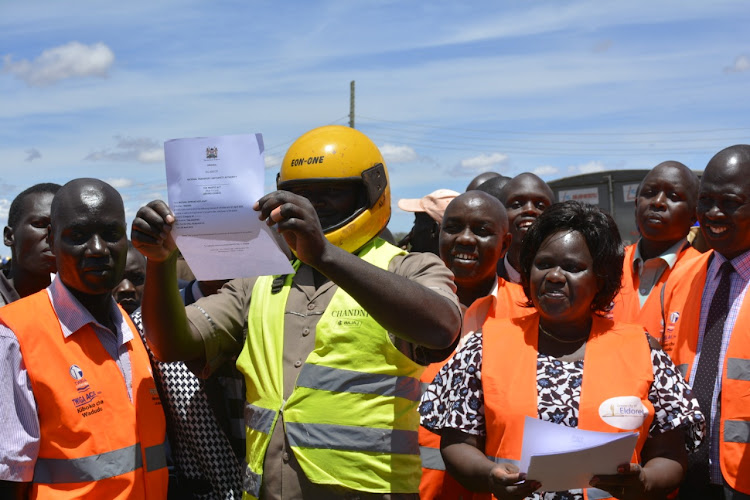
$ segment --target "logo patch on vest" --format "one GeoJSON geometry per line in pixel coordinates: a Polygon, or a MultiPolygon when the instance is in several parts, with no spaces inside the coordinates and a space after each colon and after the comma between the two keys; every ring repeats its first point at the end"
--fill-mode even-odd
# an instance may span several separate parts
{"type": "Polygon", "coordinates": [[[82,393],[88,391],[90,387],[87,381],[84,377],[83,371],[78,365],[74,364],[70,366],[69,372],[75,383],[77,391],[82,393]]]}
{"type": "Polygon", "coordinates": [[[648,415],[648,409],[644,406],[639,398],[635,396],[622,396],[608,399],[601,404],[599,408],[599,414],[604,422],[616,428],[624,430],[635,430],[642,426],[648,415]]]}
{"type": "Polygon", "coordinates": [[[353,309],[344,309],[334,310],[331,312],[331,316],[336,319],[336,325],[344,327],[359,327],[362,323],[361,318],[369,318],[369,314],[362,308],[355,308],[353,309]]]}
{"type": "Polygon", "coordinates": [[[101,405],[104,403],[104,399],[97,399],[101,392],[92,390],[88,382],[84,377],[83,371],[78,365],[74,364],[69,369],[69,373],[75,382],[76,390],[80,395],[71,400],[78,413],[84,418],[102,411],[101,405]]]}
{"type": "Polygon", "coordinates": [[[669,323],[665,327],[662,343],[662,347],[665,352],[669,353],[673,351],[675,344],[675,335],[674,331],[676,327],[676,324],[680,317],[680,313],[676,311],[669,314],[669,323]]]}

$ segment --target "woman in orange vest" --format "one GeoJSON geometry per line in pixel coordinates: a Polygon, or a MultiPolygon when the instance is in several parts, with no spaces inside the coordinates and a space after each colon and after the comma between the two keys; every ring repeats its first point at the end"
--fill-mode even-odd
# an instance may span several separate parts
{"type": "Polygon", "coordinates": [[[550,206],[531,226],[523,242],[521,262],[522,285],[535,313],[514,319],[490,318],[441,371],[421,401],[422,425],[442,434],[441,451],[447,470],[469,489],[500,499],[573,500],[616,498],[620,499],[665,498],[682,480],[688,451],[699,444],[704,432],[704,419],[689,389],[669,358],[641,327],[613,322],[603,317],[621,285],[623,251],[619,234],[612,218],[597,208],[571,201],[550,206]],[[620,465],[616,474],[591,476],[588,487],[560,492],[545,491],[544,485],[519,470],[526,416],[569,427],[614,433],[635,431],[640,432],[631,462],[620,465]]]}

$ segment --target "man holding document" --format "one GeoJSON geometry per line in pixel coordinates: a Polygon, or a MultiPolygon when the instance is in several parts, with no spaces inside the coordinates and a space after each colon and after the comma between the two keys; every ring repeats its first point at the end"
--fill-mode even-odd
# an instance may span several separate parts
{"type": "Polygon", "coordinates": [[[688,452],[703,438],[703,418],[688,387],[669,358],[639,326],[608,321],[603,315],[620,287],[623,255],[619,234],[612,218],[593,206],[571,201],[549,206],[529,228],[520,251],[522,284],[534,313],[513,319],[489,318],[443,369],[426,391],[421,404],[422,425],[441,434],[441,449],[447,471],[472,491],[494,494],[498,499],[588,500],[610,498],[634,500],[663,498],[679,484],[683,476],[688,452]],[[531,457],[528,469],[523,464],[530,440],[544,431],[547,445],[531,457]],[[594,440],[583,434],[569,437],[572,431],[597,431],[630,440],[629,450],[621,439],[594,440]],[[588,446],[571,446],[590,438],[588,446]],[[570,447],[559,449],[563,441],[571,442],[570,447]],[[532,424],[547,424],[549,431],[532,424]],[[600,460],[588,460],[596,452],[600,460]]]}
{"type": "Polygon", "coordinates": [[[461,315],[451,273],[434,254],[407,254],[377,237],[390,218],[390,195],[385,164],[376,146],[359,131],[337,125],[313,129],[295,141],[285,156],[277,182],[280,190],[261,197],[254,207],[260,218],[277,227],[296,257],[293,274],[230,281],[219,294],[207,297],[186,308],[182,306],[175,279],[176,246],[169,232],[176,219],[167,205],[157,200],[140,210],[133,224],[133,242],[149,258],[142,313],[146,334],[155,355],[163,361],[186,360],[204,377],[225,362],[235,362],[246,378],[247,467],[244,479],[244,498],[418,498],[420,459],[417,441],[419,377],[425,365],[448,356],[460,329],[461,315]]]}

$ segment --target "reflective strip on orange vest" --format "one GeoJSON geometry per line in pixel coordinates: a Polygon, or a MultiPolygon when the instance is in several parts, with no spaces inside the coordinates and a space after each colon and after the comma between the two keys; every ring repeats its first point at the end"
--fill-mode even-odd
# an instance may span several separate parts
{"type": "Polygon", "coordinates": [[[420,454],[422,462],[422,467],[426,469],[445,471],[445,465],[440,450],[435,448],[424,446],[420,446],[420,454]]]}
{"type": "Polygon", "coordinates": [[[724,442],[741,443],[750,443],[750,421],[738,420],[726,420],[724,423],[724,442]]]}
{"type": "Polygon", "coordinates": [[[496,457],[488,455],[486,455],[487,458],[497,464],[509,463],[518,466],[520,465],[520,461],[518,460],[504,458],[500,457],[496,457]]]}
{"type": "Polygon", "coordinates": [[[733,380],[750,381],[750,360],[738,358],[729,358],[727,361],[727,378],[733,380]]]}
{"type": "MultiPolygon", "coordinates": [[[[71,459],[38,458],[35,466],[33,482],[45,484],[68,483],[76,483],[102,480],[131,472],[143,466],[143,461],[140,444],[130,446],[97,455],[71,459]]],[[[146,470],[150,472],[166,467],[166,459],[164,443],[146,449],[146,470]]]]}

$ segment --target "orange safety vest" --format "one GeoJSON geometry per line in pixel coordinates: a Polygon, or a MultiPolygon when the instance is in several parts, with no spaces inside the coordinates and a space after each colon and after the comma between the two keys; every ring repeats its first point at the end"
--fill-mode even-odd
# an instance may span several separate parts
{"type": "MultiPolygon", "coordinates": [[[[746,295],[733,328],[723,364],[720,399],[720,465],[723,477],[730,487],[746,495],[750,494],[750,328],[750,295],[746,295]]],[[[664,297],[664,323],[663,348],[672,358],[679,371],[688,380],[692,371],[699,337],[701,302],[710,261],[714,251],[709,251],[702,255],[687,269],[673,276],[666,285],[664,297]]],[[[704,415],[710,414],[710,409],[704,409],[704,415]]]]}
{"type": "MultiPolygon", "coordinates": [[[[131,363],[133,404],[129,399],[119,366],[102,345],[91,326],[87,325],[65,338],[46,289],[0,308],[0,320],[15,333],[29,377],[37,408],[40,427],[40,447],[35,467],[30,498],[57,499],[99,498],[114,499],[166,499],[168,475],[164,450],[165,430],[165,417],[152,375],[148,355],[137,333],[127,345],[131,363]]],[[[132,332],[137,332],[127,314],[120,308],[132,332]]]]}
{"type": "Polygon", "coordinates": [[[660,297],[662,288],[668,277],[692,259],[703,254],[689,245],[684,246],[677,256],[677,260],[672,268],[666,268],[652,289],[647,299],[641,307],[638,289],[639,278],[632,265],[637,243],[625,247],[624,265],[621,291],[613,300],[613,308],[610,312],[610,317],[615,321],[642,324],[651,335],[658,338],[661,327],[660,319],[661,306],[660,297]]]}
{"type": "MultiPolygon", "coordinates": [[[[440,451],[440,436],[420,426],[419,431],[420,452],[422,459],[422,478],[420,484],[420,496],[421,500],[441,499],[452,500],[459,499],[468,500],[472,498],[473,493],[463,487],[451,476],[445,472],[445,466],[440,451]]],[[[535,309],[522,307],[527,300],[521,286],[498,277],[498,286],[496,294],[477,299],[464,314],[464,331],[475,331],[480,329],[485,317],[513,317],[531,313],[535,309]]],[[[430,364],[423,373],[421,379],[423,390],[429,385],[440,370],[450,360],[452,356],[440,362],[430,364]]]]}
{"type": "MultiPolygon", "coordinates": [[[[539,314],[535,314],[509,320],[492,319],[485,322],[483,338],[483,359],[493,361],[482,365],[482,380],[487,434],[485,454],[497,462],[516,462],[521,459],[525,417],[538,418],[537,382],[538,328],[539,314]]],[[[610,425],[600,417],[600,405],[611,398],[622,396],[636,396],[649,411],[640,428],[636,429],[640,433],[632,460],[639,464],[639,456],[654,416],[654,408],[647,398],[653,381],[653,368],[649,344],[642,327],[625,323],[619,324],[595,315],[584,357],[584,370],[579,405],[579,429],[606,432],[628,432],[610,425]]],[[[607,492],[588,487],[584,492],[585,499],[611,498],[607,492]]],[[[490,498],[488,493],[476,498],[490,498]]]]}

